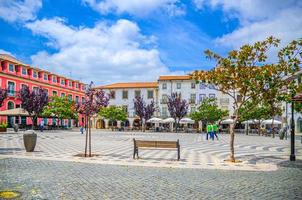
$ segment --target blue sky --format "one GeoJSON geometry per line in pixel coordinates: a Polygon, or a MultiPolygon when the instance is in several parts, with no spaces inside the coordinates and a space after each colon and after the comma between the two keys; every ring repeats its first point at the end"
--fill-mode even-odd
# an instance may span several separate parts
{"type": "Polygon", "coordinates": [[[283,44],[302,36],[302,21],[299,16],[302,12],[302,1],[294,0],[269,0],[265,1],[257,0],[150,0],[62,0],[0,0],[0,52],[11,54],[26,63],[77,79],[87,82],[92,80],[98,84],[104,84],[112,82],[137,81],[154,81],[159,75],[182,74],[198,69],[210,69],[216,64],[206,59],[203,53],[205,49],[210,49],[224,56],[230,49],[237,48],[243,44],[262,40],[271,35],[281,38],[283,44]]]}

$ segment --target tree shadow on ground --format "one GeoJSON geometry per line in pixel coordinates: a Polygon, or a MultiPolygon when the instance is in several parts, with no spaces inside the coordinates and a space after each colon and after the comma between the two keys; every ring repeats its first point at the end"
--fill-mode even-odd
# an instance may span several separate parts
{"type": "Polygon", "coordinates": [[[286,161],[280,162],[276,165],[279,167],[292,168],[296,168],[302,170],[302,160],[291,161],[287,160],[286,161]]]}
{"type": "Polygon", "coordinates": [[[0,148],[0,154],[9,154],[17,151],[21,151],[24,149],[18,148],[0,148]]]}

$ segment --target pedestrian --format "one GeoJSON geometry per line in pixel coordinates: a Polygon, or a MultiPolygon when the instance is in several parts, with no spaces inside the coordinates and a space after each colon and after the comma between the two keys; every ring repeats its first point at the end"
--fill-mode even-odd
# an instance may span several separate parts
{"type": "Polygon", "coordinates": [[[80,129],[81,134],[84,134],[84,127],[82,125],[80,129]]]}
{"type": "Polygon", "coordinates": [[[207,126],[207,131],[206,140],[208,140],[209,135],[211,139],[212,137],[213,127],[211,123],[210,122],[207,126]]]}
{"type": "Polygon", "coordinates": [[[218,126],[219,125],[215,124],[213,126],[213,141],[214,139],[214,135],[218,141],[217,130],[218,132],[218,126]]]}
{"type": "Polygon", "coordinates": [[[44,120],[41,120],[40,125],[40,131],[43,132],[44,128],[44,120]]]}

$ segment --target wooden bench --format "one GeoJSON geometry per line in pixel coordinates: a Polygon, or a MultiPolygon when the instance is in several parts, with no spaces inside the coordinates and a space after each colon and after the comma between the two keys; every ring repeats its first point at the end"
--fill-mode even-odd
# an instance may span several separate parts
{"type": "Polygon", "coordinates": [[[177,159],[179,162],[180,156],[180,147],[179,140],[175,141],[153,141],[137,140],[133,139],[134,144],[134,148],[133,159],[135,159],[135,154],[138,160],[139,156],[138,155],[138,150],[139,148],[144,149],[177,149],[177,159]]]}

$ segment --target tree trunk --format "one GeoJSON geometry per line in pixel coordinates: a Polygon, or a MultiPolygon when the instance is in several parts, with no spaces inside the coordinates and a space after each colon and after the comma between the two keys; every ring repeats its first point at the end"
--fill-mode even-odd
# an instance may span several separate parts
{"type": "Polygon", "coordinates": [[[85,146],[85,152],[84,156],[87,157],[87,150],[88,136],[88,132],[87,119],[88,118],[86,115],[85,120],[85,125],[86,133],[85,146]]]}
{"type": "Polygon", "coordinates": [[[175,124],[174,122],[175,129],[175,133],[177,133],[177,128],[178,128],[177,124],[177,120],[175,118],[175,124]]]}
{"type": "MultiPolygon", "coordinates": [[[[231,124],[230,127],[231,125],[230,130],[230,152],[231,150],[230,155],[230,160],[231,162],[235,162],[234,150],[234,146],[235,130],[235,124],[231,124]]],[[[235,120],[234,121],[235,123],[235,120]]]]}
{"type": "Polygon", "coordinates": [[[275,133],[273,129],[274,123],[274,117],[272,120],[271,129],[272,133],[272,137],[275,138],[275,133]]]}
{"type": "Polygon", "coordinates": [[[89,124],[88,122],[89,126],[89,157],[91,157],[92,156],[91,151],[91,121],[89,118],[89,124]]]}

